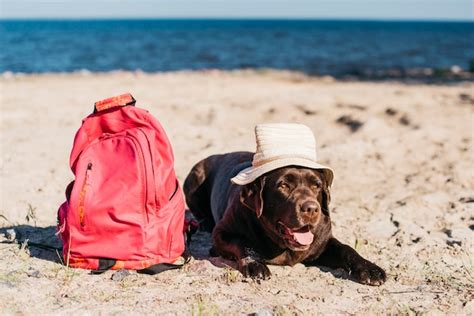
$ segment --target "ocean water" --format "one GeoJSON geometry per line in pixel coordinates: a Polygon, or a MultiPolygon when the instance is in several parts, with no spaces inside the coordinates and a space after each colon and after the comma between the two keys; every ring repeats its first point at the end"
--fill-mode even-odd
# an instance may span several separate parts
{"type": "Polygon", "coordinates": [[[467,71],[474,63],[474,22],[406,22],[319,20],[78,20],[24,21],[16,20],[0,20],[0,73],[8,71],[27,73],[88,71],[139,70],[149,72],[179,70],[217,69],[269,68],[298,70],[311,74],[340,76],[361,74],[365,72],[382,72],[392,69],[405,70],[417,68],[442,69],[457,65],[467,71]]]}

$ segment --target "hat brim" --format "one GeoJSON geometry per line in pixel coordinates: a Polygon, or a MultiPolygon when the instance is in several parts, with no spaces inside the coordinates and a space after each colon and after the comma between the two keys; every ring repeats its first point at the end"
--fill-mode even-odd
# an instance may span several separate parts
{"type": "Polygon", "coordinates": [[[257,167],[252,166],[242,170],[236,176],[231,179],[232,183],[239,185],[245,185],[254,181],[259,177],[264,174],[279,168],[290,166],[297,166],[304,167],[312,169],[323,170],[326,179],[330,188],[332,186],[333,178],[333,170],[328,167],[306,159],[294,157],[290,158],[283,158],[270,161],[261,165],[257,167]]]}

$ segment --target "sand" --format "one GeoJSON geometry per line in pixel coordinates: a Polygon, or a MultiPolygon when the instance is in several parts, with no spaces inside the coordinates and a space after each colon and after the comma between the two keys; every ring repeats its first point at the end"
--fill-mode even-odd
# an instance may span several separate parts
{"type": "Polygon", "coordinates": [[[231,72],[209,71],[153,74],[138,73],[14,75],[4,74],[0,81],[1,94],[0,131],[1,150],[0,259],[0,310],[2,314],[93,313],[232,314],[288,315],[292,314],[441,313],[474,314],[474,179],[473,175],[474,157],[474,83],[438,85],[389,82],[339,82],[329,78],[311,78],[298,73],[267,71],[243,71],[231,72]],[[336,170],[332,196],[332,216],[335,237],[355,248],[364,256],[387,270],[389,280],[381,287],[368,287],[348,280],[344,272],[315,267],[271,267],[273,279],[259,283],[244,278],[223,260],[206,258],[210,242],[209,234],[199,233],[193,242],[192,250],[196,258],[181,271],[173,271],[154,276],[139,275],[133,272],[121,280],[112,280],[113,271],[97,276],[62,266],[55,251],[8,242],[4,235],[9,227],[14,228],[20,244],[24,241],[59,246],[54,236],[57,208],[64,198],[64,188],[73,177],[67,163],[74,135],[84,117],[90,114],[94,101],[128,91],[134,95],[140,107],[146,108],[162,122],[174,146],[177,173],[181,182],[195,162],[211,154],[254,149],[253,125],[263,122],[299,122],[309,125],[316,134],[319,160],[336,170]]]}

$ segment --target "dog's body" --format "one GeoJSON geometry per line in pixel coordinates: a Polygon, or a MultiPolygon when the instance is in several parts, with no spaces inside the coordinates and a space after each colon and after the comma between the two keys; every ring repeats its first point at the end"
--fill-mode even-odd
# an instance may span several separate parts
{"type": "Polygon", "coordinates": [[[216,254],[236,261],[239,269],[244,275],[256,278],[268,278],[271,274],[266,264],[293,265],[300,262],[310,265],[323,265],[332,268],[342,268],[349,272],[354,279],[364,284],[379,285],[385,281],[385,272],[374,264],[364,259],[353,249],[332,237],[329,209],[330,194],[327,180],[320,171],[301,167],[285,167],[274,170],[258,178],[248,185],[240,186],[232,184],[230,179],[243,169],[251,165],[253,153],[247,152],[236,152],[227,154],[211,156],[201,161],[194,166],[184,183],[184,189],[187,203],[194,216],[201,222],[201,228],[213,233],[213,250],[216,254]]]}

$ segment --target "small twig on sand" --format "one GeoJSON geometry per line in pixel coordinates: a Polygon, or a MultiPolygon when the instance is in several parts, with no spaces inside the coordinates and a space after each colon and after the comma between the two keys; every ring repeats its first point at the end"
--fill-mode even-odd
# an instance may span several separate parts
{"type": "Polygon", "coordinates": [[[440,294],[445,293],[444,291],[426,290],[425,291],[423,287],[417,287],[417,288],[409,290],[401,291],[388,291],[384,293],[389,294],[403,294],[421,292],[427,293],[440,294]]]}

